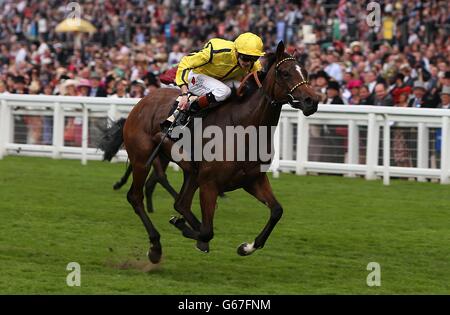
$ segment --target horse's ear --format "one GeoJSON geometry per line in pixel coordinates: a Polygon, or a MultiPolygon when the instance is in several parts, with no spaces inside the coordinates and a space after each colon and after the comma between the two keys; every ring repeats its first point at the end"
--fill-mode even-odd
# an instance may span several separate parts
{"type": "Polygon", "coordinates": [[[283,41],[280,41],[278,44],[276,52],[276,57],[278,60],[283,58],[284,54],[285,48],[283,41]]]}

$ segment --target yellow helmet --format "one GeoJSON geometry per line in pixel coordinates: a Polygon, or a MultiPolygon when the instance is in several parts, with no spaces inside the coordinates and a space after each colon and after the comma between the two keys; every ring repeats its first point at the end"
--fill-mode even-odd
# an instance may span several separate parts
{"type": "Polygon", "coordinates": [[[234,41],[237,52],[241,54],[255,56],[262,56],[265,54],[263,50],[263,42],[261,38],[253,33],[247,32],[248,33],[244,33],[237,37],[235,41],[234,41]]]}

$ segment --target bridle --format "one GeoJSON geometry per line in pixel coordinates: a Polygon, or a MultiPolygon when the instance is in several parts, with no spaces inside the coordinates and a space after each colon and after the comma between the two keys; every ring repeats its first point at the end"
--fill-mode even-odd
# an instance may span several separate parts
{"type": "MultiPolygon", "coordinates": [[[[296,84],[291,88],[290,89],[288,85],[289,92],[287,95],[289,99],[286,101],[283,100],[281,101],[274,100],[273,97],[270,96],[265,93],[264,93],[269,100],[271,105],[274,106],[279,106],[285,104],[286,102],[290,104],[291,106],[296,107],[298,108],[299,106],[300,101],[296,99],[295,98],[292,94],[296,89],[303,85],[309,85],[309,81],[304,79],[302,74],[302,80],[296,84]]],[[[278,81],[278,73],[280,65],[288,61],[294,61],[297,65],[297,61],[295,58],[291,57],[287,57],[278,62],[275,66],[275,83],[280,86],[282,87],[282,86],[278,81]]],[[[271,92],[272,95],[275,86],[274,84],[271,92]]]]}

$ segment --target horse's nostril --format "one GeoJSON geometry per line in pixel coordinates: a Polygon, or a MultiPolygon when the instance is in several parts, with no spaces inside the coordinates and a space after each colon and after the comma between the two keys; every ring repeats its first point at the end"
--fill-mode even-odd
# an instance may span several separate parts
{"type": "Polygon", "coordinates": [[[305,99],[305,103],[308,103],[306,104],[311,103],[312,103],[312,99],[310,97],[306,97],[305,99]]]}

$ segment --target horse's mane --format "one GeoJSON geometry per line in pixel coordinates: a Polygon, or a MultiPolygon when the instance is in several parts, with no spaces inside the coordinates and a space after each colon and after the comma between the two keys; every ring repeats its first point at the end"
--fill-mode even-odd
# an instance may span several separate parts
{"type": "MultiPolygon", "coordinates": [[[[232,95],[234,96],[233,99],[237,99],[241,101],[245,100],[254,94],[259,88],[252,75],[248,80],[247,80],[243,95],[239,97],[236,94],[234,89],[232,95]]],[[[272,52],[266,54],[263,58],[263,70],[258,72],[258,77],[261,83],[263,83],[266,76],[272,65],[275,63],[276,59],[276,54],[272,52]]]]}

